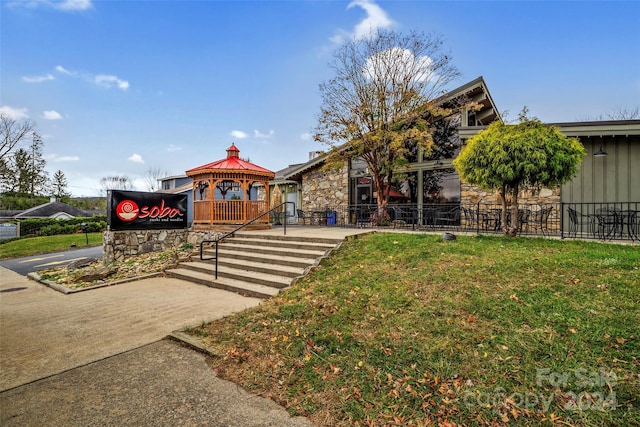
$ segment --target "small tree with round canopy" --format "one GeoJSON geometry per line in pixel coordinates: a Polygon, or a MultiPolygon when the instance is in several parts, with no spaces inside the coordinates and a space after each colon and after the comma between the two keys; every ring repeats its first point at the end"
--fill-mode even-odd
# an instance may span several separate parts
{"type": "Polygon", "coordinates": [[[570,180],[577,174],[579,166],[586,153],[584,147],[577,139],[566,137],[558,128],[544,124],[537,119],[526,118],[526,107],[520,115],[518,124],[507,124],[496,121],[470,139],[459,155],[452,163],[462,180],[488,190],[497,191],[502,199],[501,221],[505,234],[514,236],[519,229],[518,218],[518,192],[526,188],[558,186],[570,180]],[[507,224],[507,196],[511,198],[511,224],[507,224]]]}

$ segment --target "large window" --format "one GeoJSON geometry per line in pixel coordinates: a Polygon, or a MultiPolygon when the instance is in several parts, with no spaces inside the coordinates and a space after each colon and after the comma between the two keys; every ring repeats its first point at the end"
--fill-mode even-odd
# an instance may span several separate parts
{"type": "Polygon", "coordinates": [[[459,154],[461,147],[461,141],[457,131],[460,125],[460,114],[457,114],[452,117],[441,120],[434,124],[433,139],[434,144],[430,152],[424,152],[423,160],[427,161],[441,159],[452,159],[459,154]]]}
{"type": "Polygon", "coordinates": [[[458,174],[452,169],[442,169],[438,170],[429,170],[423,171],[423,203],[456,203],[461,201],[460,182],[458,174]]]}

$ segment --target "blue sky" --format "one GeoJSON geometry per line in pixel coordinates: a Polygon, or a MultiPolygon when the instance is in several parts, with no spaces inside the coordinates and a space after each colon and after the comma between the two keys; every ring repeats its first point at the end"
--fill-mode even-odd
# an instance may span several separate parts
{"type": "Polygon", "coordinates": [[[144,177],[149,168],[159,168],[172,176],[226,156],[225,149],[235,142],[244,157],[273,171],[308,160],[308,152],[324,148],[310,139],[321,106],[318,85],[333,76],[327,64],[340,41],[357,36],[363,28],[385,28],[405,32],[414,30],[440,34],[462,76],[451,88],[483,75],[498,109],[513,120],[525,104],[532,115],[546,122],[574,121],[640,105],[640,2],[400,1],[214,1],[0,0],[0,111],[19,119],[31,118],[44,141],[44,152],[50,174],[59,169],[65,173],[73,196],[99,196],[101,177],[126,174],[140,190],[145,190],[144,177]]]}

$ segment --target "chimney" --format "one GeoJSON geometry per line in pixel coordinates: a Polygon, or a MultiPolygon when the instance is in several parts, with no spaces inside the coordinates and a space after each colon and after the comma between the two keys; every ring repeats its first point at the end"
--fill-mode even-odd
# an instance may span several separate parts
{"type": "Polygon", "coordinates": [[[309,153],[309,160],[312,160],[320,156],[323,152],[321,151],[312,151],[310,152],[309,153]]]}
{"type": "Polygon", "coordinates": [[[54,196],[50,196],[50,203],[53,203],[57,201],[56,197],[54,196]]]}

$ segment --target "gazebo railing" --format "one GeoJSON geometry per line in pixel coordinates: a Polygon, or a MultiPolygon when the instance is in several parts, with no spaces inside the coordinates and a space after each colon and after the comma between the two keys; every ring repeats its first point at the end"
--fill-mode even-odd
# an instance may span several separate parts
{"type": "Polygon", "coordinates": [[[247,220],[261,217],[257,222],[268,222],[268,217],[263,218],[263,214],[268,206],[267,202],[262,200],[251,200],[247,201],[239,200],[199,200],[194,202],[194,223],[207,224],[244,224],[247,220]]]}
{"type": "MultiPolygon", "coordinates": [[[[203,240],[200,244],[200,260],[204,261],[215,260],[215,279],[218,280],[218,267],[219,247],[219,243],[228,237],[232,237],[235,233],[248,226],[256,222],[262,222],[260,221],[264,216],[269,220],[269,215],[273,212],[281,212],[283,207],[285,207],[284,211],[286,212],[286,205],[293,205],[293,213],[296,209],[296,204],[293,202],[284,202],[256,216],[251,220],[244,223],[233,230],[226,233],[216,239],[210,240],[203,240]],[[215,257],[204,257],[204,244],[215,244],[215,257]]],[[[285,219],[283,230],[284,235],[286,236],[287,222],[285,219]]]]}

